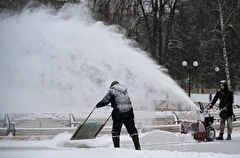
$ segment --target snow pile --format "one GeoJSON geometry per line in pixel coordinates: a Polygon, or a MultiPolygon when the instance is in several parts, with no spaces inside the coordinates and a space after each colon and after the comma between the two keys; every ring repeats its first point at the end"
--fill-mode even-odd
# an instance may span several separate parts
{"type": "MultiPolygon", "coordinates": [[[[100,158],[113,157],[119,158],[132,156],[130,158],[144,158],[148,157],[151,158],[166,157],[173,158],[177,157],[182,158],[192,157],[215,158],[221,157],[230,158],[238,158],[240,154],[224,154],[223,155],[224,151],[220,149],[221,143],[215,142],[204,142],[200,143],[195,141],[190,134],[184,135],[162,131],[155,130],[157,131],[147,132],[149,133],[140,134],[140,139],[142,150],[140,151],[135,151],[131,139],[128,135],[121,135],[121,149],[114,149],[112,143],[110,135],[105,135],[95,138],[97,139],[86,140],[70,141],[71,133],[62,133],[58,135],[51,140],[46,140],[38,141],[32,140],[22,141],[10,140],[6,139],[0,141],[0,158],[9,157],[14,157],[23,158],[27,157],[42,158],[50,158],[55,157],[62,158],[69,157],[73,158],[82,157],[91,158],[96,157],[100,158]],[[217,149],[219,150],[219,153],[214,152],[210,152],[200,151],[205,148],[206,149],[212,148],[213,151],[217,149]],[[194,151],[188,152],[184,151],[184,149],[190,148],[195,146],[194,151]],[[165,150],[169,148],[171,150],[165,150]]],[[[235,141],[240,137],[240,132],[235,133],[235,141]]],[[[236,152],[239,148],[239,143],[235,142],[234,146],[235,144],[236,152]]],[[[223,144],[230,141],[223,141],[223,144]]],[[[231,141],[234,143],[234,140],[231,141]]]]}

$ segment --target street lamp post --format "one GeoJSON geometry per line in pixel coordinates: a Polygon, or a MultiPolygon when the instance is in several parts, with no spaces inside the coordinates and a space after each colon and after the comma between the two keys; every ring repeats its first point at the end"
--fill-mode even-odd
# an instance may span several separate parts
{"type": "MultiPolygon", "coordinates": [[[[217,74],[220,70],[221,69],[217,66],[218,67],[215,67],[214,71],[215,69],[215,81],[216,85],[217,85],[217,74]]],[[[216,86],[216,90],[217,92],[218,87],[219,86],[216,86]]]]}
{"type": "MultiPolygon", "coordinates": [[[[187,67],[188,65],[188,73],[189,77],[188,88],[188,96],[191,97],[191,70],[192,68],[189,64],[189,67],[187,61],[183,61],[182,64],[183,67],[187,67]]],[[[196,61],[193,62],[193,67],[197,67],[198,66],[198,62],[196,61]]]]}

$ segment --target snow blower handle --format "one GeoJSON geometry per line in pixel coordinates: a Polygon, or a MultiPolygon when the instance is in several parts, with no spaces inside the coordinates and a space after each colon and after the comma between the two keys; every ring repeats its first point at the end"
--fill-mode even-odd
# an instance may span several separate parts
{"type": "Polygon", "coordinates": [[[204,113],[202,112],[210,110],[208,108],[210,107],[211,103],[209,103],[205,108],[204,105],[201,103],[203,102],[198,102],[200,107],[200,113],[204,113]]]}
{"type": "Polygon", "coordinates": [[[209,107],[212,105],[211,104],[210,102],[205,108],[205,109],[209,110],[213,107],[209,107]]]}

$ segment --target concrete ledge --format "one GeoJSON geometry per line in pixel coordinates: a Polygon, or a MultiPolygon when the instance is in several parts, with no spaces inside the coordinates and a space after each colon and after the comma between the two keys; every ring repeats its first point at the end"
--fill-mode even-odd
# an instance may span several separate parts
{"type": "Polygon", "coordinates": [[[77,129],[75,128],[16,128],[15,136],[32,136],[45,135],[54,136],[64,132],[75,133],[73,132],[77,129]]]}
{"type": "Polygon", "coordinates": [[[50,140],[54,138],[54,136],[47,136],[42,135],[38,136],[13,136],[15,137],[11,136],[0,136],[0,140],[17,140],[21,141],[32,140],[39,140],[37,141],[46,140],[50,140]]]}
{"type": "MultiPolygon", "coordinates": [[[[8,123],[13,123],[15,131],[15,137],[11,137],[11,139],[17,139],[22,140],[26,139],[31,138],[39,140],[47,138],[52,138],[60,133],[66,132],[73,133],[80,124],[85,117],[85,115],[81,115],[81,113],[77,113],[78,117],[74,117],[74,114],[61,113],[63,114],[55,113],[40,114],[26,113],[17,113],[15,114],[10,114],[9,121],[8,123]]],[[[196,121],[197,119],[196,113],[192,111],[175,111],[176,115],[171,111],[135,111],[136,117],[135,119],[137,128],[140,132],[148,132],[154,130],[162,130],[172,132],[180,132],[180,124],[176,124],[183,120],[192,121],[196,121]],[[176,117],[177,115],[179,121],[176,122],[176,117]]],[[[0,139],[10,139],[7,133],[9,128],[5,125],[6,121],[0,121],[1,122],[0,129],[0,139]]],[[[212,125],[217,131],[219,128],[218,116],[219,110],[210,110],[209,113],[216,119],[214,124],[212,125]]],[[[111,134],[112,122],[111,118],[99,134],[101,135],[106,134],[111,134]]],[[[234,121],[233,124],[234,129],[240,128],[240,109],[234,109],[235,114],[237,117],[237,121],[234,121]]],[[[121,134],[128,134],[124,126],[123,126],[121,134]]],[[[100,121],[104,120],[104,118],[94,118],[93,121],[100,121]]],[[[5,115],[2,114],[0,118],[3,120],[5,115]]],[[[104,116],[110,113],[103,113],[104,116]]]]}

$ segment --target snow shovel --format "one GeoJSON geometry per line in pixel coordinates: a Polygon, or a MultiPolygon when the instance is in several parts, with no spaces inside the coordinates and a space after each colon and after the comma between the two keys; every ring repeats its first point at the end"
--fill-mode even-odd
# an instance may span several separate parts
{"type": "Polygon", "coordinates": [[[105,125],[111,116],[111,115],[108,117],[104,123],[94,122],[87,122],[87,121],[92,114],[93,112],[96,108],[95,106],[93,109],[84,121],[76,130],[72,136],[70,140],[74,140],[89,139],[95,139],[98,134],[102,129],[105,125]]]}

